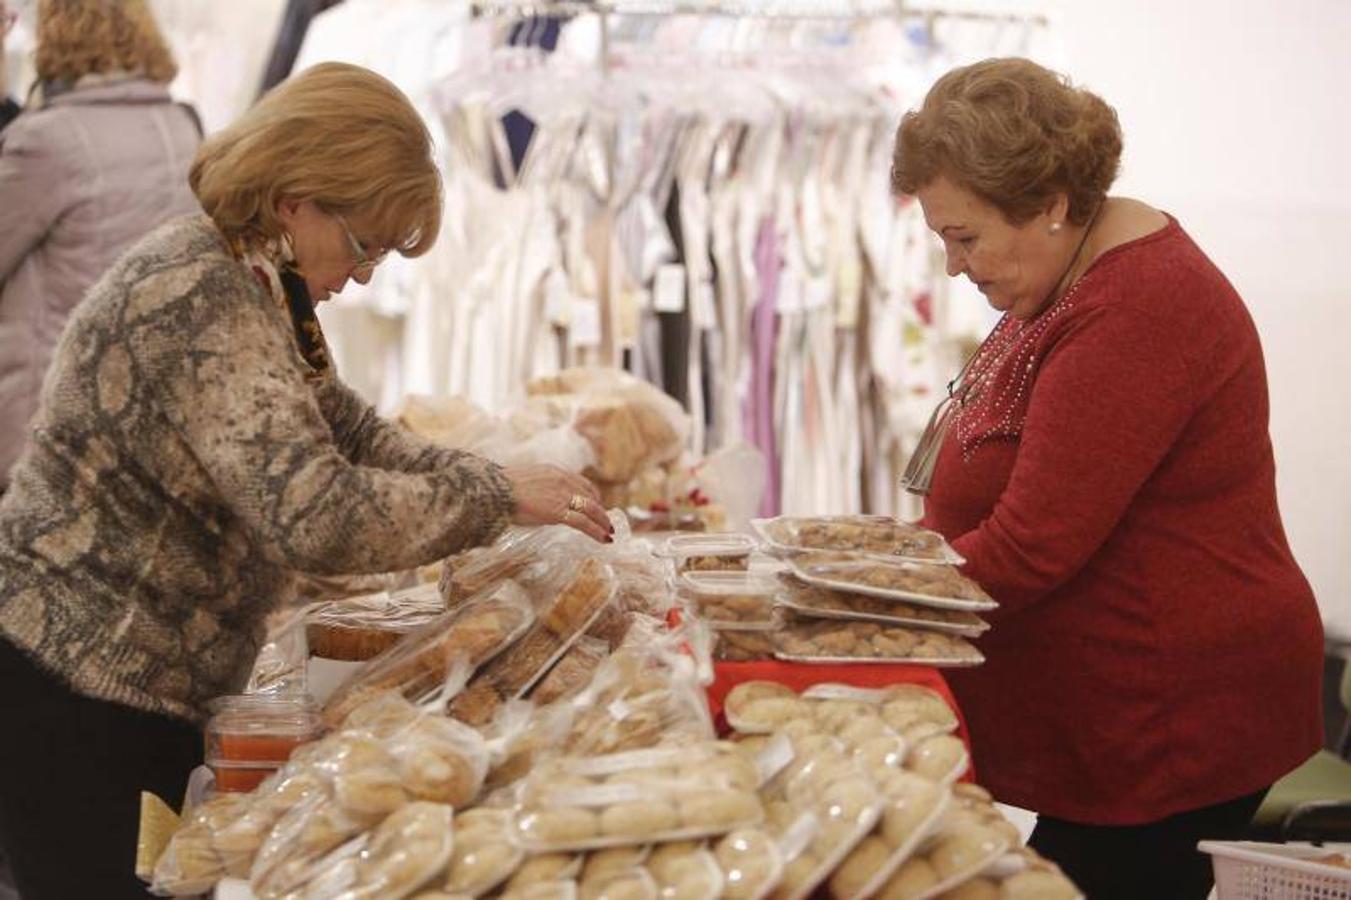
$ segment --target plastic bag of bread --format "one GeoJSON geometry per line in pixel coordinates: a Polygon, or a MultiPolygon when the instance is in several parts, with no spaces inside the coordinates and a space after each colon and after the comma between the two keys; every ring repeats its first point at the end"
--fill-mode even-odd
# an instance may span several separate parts
{"type": "Polygon", "coordinates": [[[584,873],[578,881],[578,893],[580,900],[657,900],[660,896],[658,885],[650,873],[643,867],[635,866],[600,872],[589,876],[584,873]]]}
{"type": "Polygon", "coordinates": [[[945,787],[913,774],[901,771],[889,771],[876,783],[885,800],[881,823],[844,860],[829,879],[830,895],[838,900],[851,900],[873,896],[935,830],[943,823],[951,792],[945,787]]]}
{"type": "Polygon", "coordinates": [[[514,839],[529,851],[540,852],[592,849],[700,838],[759,823],[764,813],[755,790],[764,778],[756,764],[727,745],[707,742],[692,745],[554,760],[538,768],[522,785],[521,804],[514,820],[514,839]]]}
{"type": "Polygon", "coordinates": [[[249,795],[225,793],[217,795],[194,809],[187,815],[154,867],[151,892],[160,896],[193,896],[207,892],[227,874],[227,862],[215,837],[225,825],[239,819],[250,801],[249,795]]]}
{"type": "Polygon", "coordinates": [[[589,687],[570,701],[575,714],[559,750],[572,756],[598,755],[655,746],[660,743],[708,740],[715,734],[702,681],[708,666],[701,629],[688,625],[672,631],[654,620],[640,619],[630,630],[624,644],[601,664],[589,687]]]}
{"type": "Polygon", "coordinates": [[[337,724],[369,697],[393,690],[410,699],[419,700],[442,690],[453,668],[459,663],[472,671],[494,657],[528,630],[534,622],[534,614],[527,597],[513,582],[502,582],[462,605],[452,609],[405,636],[383,653],[369,661],[333,694],[324,708],[324,720],[331,725],[337,724]]]}
{"type": "Polygon", "coordinates": [[[547,548],[556,543],[565,528],[559,527],[510,527],[491,545],[468,550],[446,561],[439,587],[448,607],[453,607],[507,579],[513,578],[533,562],[539,559],[547,548]]]}
{"type": "Polygon", "coordinates": [[[661,900],[696,900],[722,896],[726,886],[726,878],[715,856],[703,843],[677,842],[660,845],[653,849],[645,864],[645,868],[655,881],[661,900]]]}
{"type": "Polygon", "coordinates": [[[505,882],[518,868],[524,859],[524,853],[510,841],[511,820],[508,810],[480,808],[467,810],[456,817],[454,847],[443,888],[446,893],[475,897],[482,896],[505,882]]]}
{"type": "Polygon", "coordinates": [[[613,544],[601,545],[570,528],[557,526],[508,529],[492,546],[467,551],[449,561],[441,586],[443,594],[451,605],[505,578],[514,578],[533,593],[547,600],[562,587],[578,560],[595,556],[610,565],[617,580],[617,602],[623,609],[663,616],[674,601],[672,584],[674,576],[671,560],[655,556],[648,541],[633,536],[631,522],[624,513],[612,509],[608,515],[614,529],[613,544]]]}
{"type": "Polygon", "coordinates": [[[1074,884],[1058,867],[1027,847],[1018,847],[1003,856],[980,872],[978,876],[938,895],[941,900],[980,900],[987,897],[996,900],[1082,900],[1083,895],[1074,884]]]}
{"type": "Polygon", "coordinates": [[[577,882],[568,878],[563,880],[535,882],[525,887],[509,887],[499,895],[498,900],[578,900],[579,894],[577,882]]]}
{"type": "Polygon", "coordinates": [[[624,610],[659,617],[664,616],[675,603],[674,580],[675,574],[672,560],[656,555],[649,541],[634,537],[630,520],[623,512],[611,511],[610,516],[615,532],[612,545],[602,548],[602,557],[610,564],[618,581],[616,604],[624,610]]]}
{"type": "Polygon", "coordinates": [[[514,644],[510,653],[501,655],[482,666],[463,692],[452,700],[449,709],[450,714],[467,723],[479,726],[487,724],[502,704],[521,697],[557,662],[597,619],[611,602],[615,592],[615,578],[609,566],[594,557],[573,566],[571,577],[549,603],[540,606],[537,619],[514,644]]]}
{"type": "Polygon", "coordinates": [[[310,609],[306,616],[305,631],[311,655],[323,658],[348,661],[366,661],[382,653],[403,637],[443,615],[446,611],[445,603],[434,585],[421,585],[394,592],[383,592],[321,603],[310,609]]]}
{"type": "Polygon", "coordinates": [[[451,448],[470,448],[495,427],[492,415],[461,396],[436,397],[408,394],[392,416],[393,420],[414,434],[441,446],[451,448]]]}
{"type": "MultiPolygon", "coordinates": [[[[608,641],[597,639],[586,634],[579,639],[528,693],[529,700],[539,704],[547,704],[574,696],[586,688],[590,683],[600,665],[609,654],[610,648],[608,641]]],[[[613,612],[621,616],[626,615],[614,609],[607,609],[606,613],[613,612]]]]}
{"type": "Polygon", "coordinates": [[[249,875],[255,891],[262,897],[282,897],[308,881],[315,865],[341,845],[368,830],[410,802],[425,801],[447,805],[468,805],[477,796],[487,770],[488,752],[481,734],[442,715],[438,704],[424,710],[414,707],[397,694],[387,693],[360,706],[347,718],[348,727],[294,757],[288,766],[309,774],[323,784],[280,818],[257,853],[249,875]]]}
{"type": "Polygon", "coordinates": [[[503,417],[493,416],[461,397],[432,397],[409,395],[396,413],[396,421],[416,434],[445,447],[468,450],[504,466],[543,463],[558,465],[578,473],[594,460],[594,452],[584,438],[565,423],[527,411],[503,417]]]}
{"type": "Polygon", "coordinates": [[[151,891],[165,895],[190,895],[200,893],[225,877],[247,878],[258,853],[279,820],[299,806],[332,794],[332,781],[317,765],[344,751],[342,739],[335,734],[299,748],[286,765],[263,781],[253,792],[222,794],[187,815],[155,867],[151,891]]]}
{"type": "Polygon", "coordinates": [[[982,611],[996,608],[998,604],[976,583],[951,566],[908,561],[877,560],[846,554],[807,552],[788,559],[793,576],[809,585],[887,600],[958,611],[982,611]]]}
{"type": "Polygon", "coordinates": [[[794,740],[796,754],[792,764],[761,792],[766,806],[767,827],[783,849],[785,863],[782,879],[771,896],[784,900],[801,900],[811,895],[860,844],[879,822],[884,805],[875,785],[837,741],[827,740],[819,742],[794,740]]]}
{"type": "Polygon", "coordinates": [[[775,657],[785,661],[827,663],[894,663],[899,661],[936,667],[969,667],[983,664],[984,656],[964,638],[946,633],[885,626],[869,622],[801,619],[792,618],[775,635],[775,657]]]}
{"type": "Polygon", "coordinates": [[[570,421],[573,428],[590,443],[596,455],[595,463],[586,470],[590,476],[606,482],[628,482],[644,469],[676,458],[687,443],[691,427],[688,416],[677,402],[654,386],[618,369],[574,368],[549,377],[537,379],[526,385],[531,407],[545,410],[552,418],[570,421]]]}
{"type": "Polygon", "coordinates": [[[960,739],[952,735],[934,735],[917,742],[909,749],[904,766],[905,770],[942,784],[949,785],[957,781],[969,768],[970,758],[965,745],[960,739]]]}
{"type": "Polygon", "coordinates": [[[501,896],[528,896],[537,891],[543,896],[552,896],[547,886],[568,883],[575,889],[575,880],[582,870],[584,859],[583,855],[563,853],[547,853],[528,856],[508,879],[501,892],[501,896]]]}
{"type": "Polygon", "coordinates": [[[448,805],[416,801],[398,809],[360,840],[341,848],[314,867],[300,896],[307,900],[401,900],[433,880],[449,863],[455,839],[453,828],[453,809],[448,805]]]}
{"type": "Polygon", "coordinates": [[[939,608],[892,599],[885,599],[851,591],[837,590],[810,585],[789,573],[781,573],[779,580],[778,604],[802,618],[828,618],[874,622],[881,624],[939,631],[967,637],[977,637],[989,630],[990,625],[973,612],[966,610],[939,608]]]}
{"type": "Polygon", "coordinates": [[[713,848],[714,857],[723,874],[724,882],[722,897],[726,900],[762,900],[778,885],[783,875],[784,863],[780,846],[763,828],[737,829],[717,841],[713,848]]]}
{"type": "Polygon", "coordinates": [[[288,695],[303,694],[308,690],[307,663],[310,653],[306,638],[304,609],[288,608],[276,612],[268,618],[267,638],[259,651],[245,689],[244,694],[288,695]]]}
{"type": "Polygon", "coordinates": [[[980,825],[965,823],[948,829],[941,830],[930,838],[892,875],[885,881],[876,896],[890,898],[937,897],[974,879],[1004,856],[1009,847],[1008,841],[1000,834],[980,825]]]}
{"type": "Polygon", "coordinates": [[[813,716],[830,731],[859,727],[860,719],[869,722],[878,718],[894,733],[911,745],[933,735],[952,733],[958,729],[959,721],[955,712],[942,696],[926,686],[910,683],[899,683],[876,689],[864,689],[848,685],[824,683],[812,686],[802,693],[802,698],[813,704],[813,716]]]}
{"type": "MultiPolygon", "coordinates": [[[[491,796],[524,778],[538,762],[558,752],[571,728],[576,711],[570,701],[538,706],[525,701],[512,701],[501,706],[489,724],[483,728],[490,754],[490,766],[485,782],[485,791],[491,796]]],[[[514,797],[508,797],[509,803],[514,803],[514,797]]]]}
{"type": "Polygon", "coordinates": [[[799,719],[811,719],[814,707],[790,688],[777,682],[761,681],[747,681],[732,687],[724,702],[724,711],[729,725],[741,734],[769,734],[789,722],[799,719]]]}

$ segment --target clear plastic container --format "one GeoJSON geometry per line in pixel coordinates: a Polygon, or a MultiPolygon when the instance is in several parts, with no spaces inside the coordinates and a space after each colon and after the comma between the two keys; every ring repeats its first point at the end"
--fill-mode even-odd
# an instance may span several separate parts
{"type": "Polygon", "coordinates": [[[777,602],[779,583],[776,577],[750,572],[700,572],[686,572],[678,581],[679,594],[704,621],[717,628],[763,625],[773,625],[777,620],[777,602]]]}
{"type": "Polygon", "coordinates": [[[309,694],[289,695],[256,695],[221,696],[210,704],[211,715],[206,727],[206,763],[215,773],[217,790],[227,792],[250,792],[269,775],[286,763],[296,748],[319,737],[324,732],[318,705],[309,694]]]}
{"type": "Polygon", "coordinates": [[[751,555],[757,544],[748,536],[736,534],[693,534],[674,536],[663,542],[658,549],[658,554],[672,559],[680,572],[730,571],[745,571],[749,569],[751,555]]]}

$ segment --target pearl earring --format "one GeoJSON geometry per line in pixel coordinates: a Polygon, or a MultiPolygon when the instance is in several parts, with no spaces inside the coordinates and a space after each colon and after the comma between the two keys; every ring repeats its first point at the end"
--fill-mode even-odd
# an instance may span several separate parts
{"type": "Polygon", "coordinates": [[[1050,232],[1053,234],[1059,233],[1062,228],[1062,222],[1053,222],[1049,227],[1050,232]]]}

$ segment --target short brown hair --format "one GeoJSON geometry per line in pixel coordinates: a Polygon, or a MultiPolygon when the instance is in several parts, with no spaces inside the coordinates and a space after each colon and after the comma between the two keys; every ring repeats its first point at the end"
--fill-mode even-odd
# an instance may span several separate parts
{"type": "Polygon", "coordinates": [[[39,80],[74,82],[87,75],[126,72],[163,84],[169,83],[177,74],[177,65],[146,3],[141,0],[39,0],[37,15],[35,66],[39,80]]]}
{"type": "Polygon", "coordinates": [[[228,239],[238,246],[257,246],[277,239],[283,231],[276,212],[283,198],[311,200],[329,213],[368,215],[378,245],[412,257],[427,251],[435,240],[441,224],[441,182],[428,129],[405,95],[387,79],[366,69],[344,63],[322,63],[277,86],[225,130],[210,138],[200,147],[189,174],[189,182],[204,210],[228,239]]]}
{"type": "Polygon", "coordinates": [[[905,113],[896,136],[891,185],[897,194],[913,194],[942,175],[996,206],[1011,223],[1020,224],[1034,217],[1058,191],[1069,197],[1069,219],[1076,224],[1084,225],[1105,197],[1118,172],[1123,138],[1115,110],[1095,94],[1073,86],[1065,77],[1023,58],[991,59],[949,71],[932,86],[919,110],[905,113]]]}

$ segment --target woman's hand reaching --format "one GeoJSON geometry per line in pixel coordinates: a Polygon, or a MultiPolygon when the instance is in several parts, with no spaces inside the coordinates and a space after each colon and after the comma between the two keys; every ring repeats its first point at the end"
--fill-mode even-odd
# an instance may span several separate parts
{"type": "Polygon", "coordinates": [[[589,479],[552,465],[530,465],[504,468],[504,474],[511,483],[516,507],[513,523],[526,526],[565,524],[601,542],[612,542],[613,528],[600,501],[599,491],[589,479]]]}

